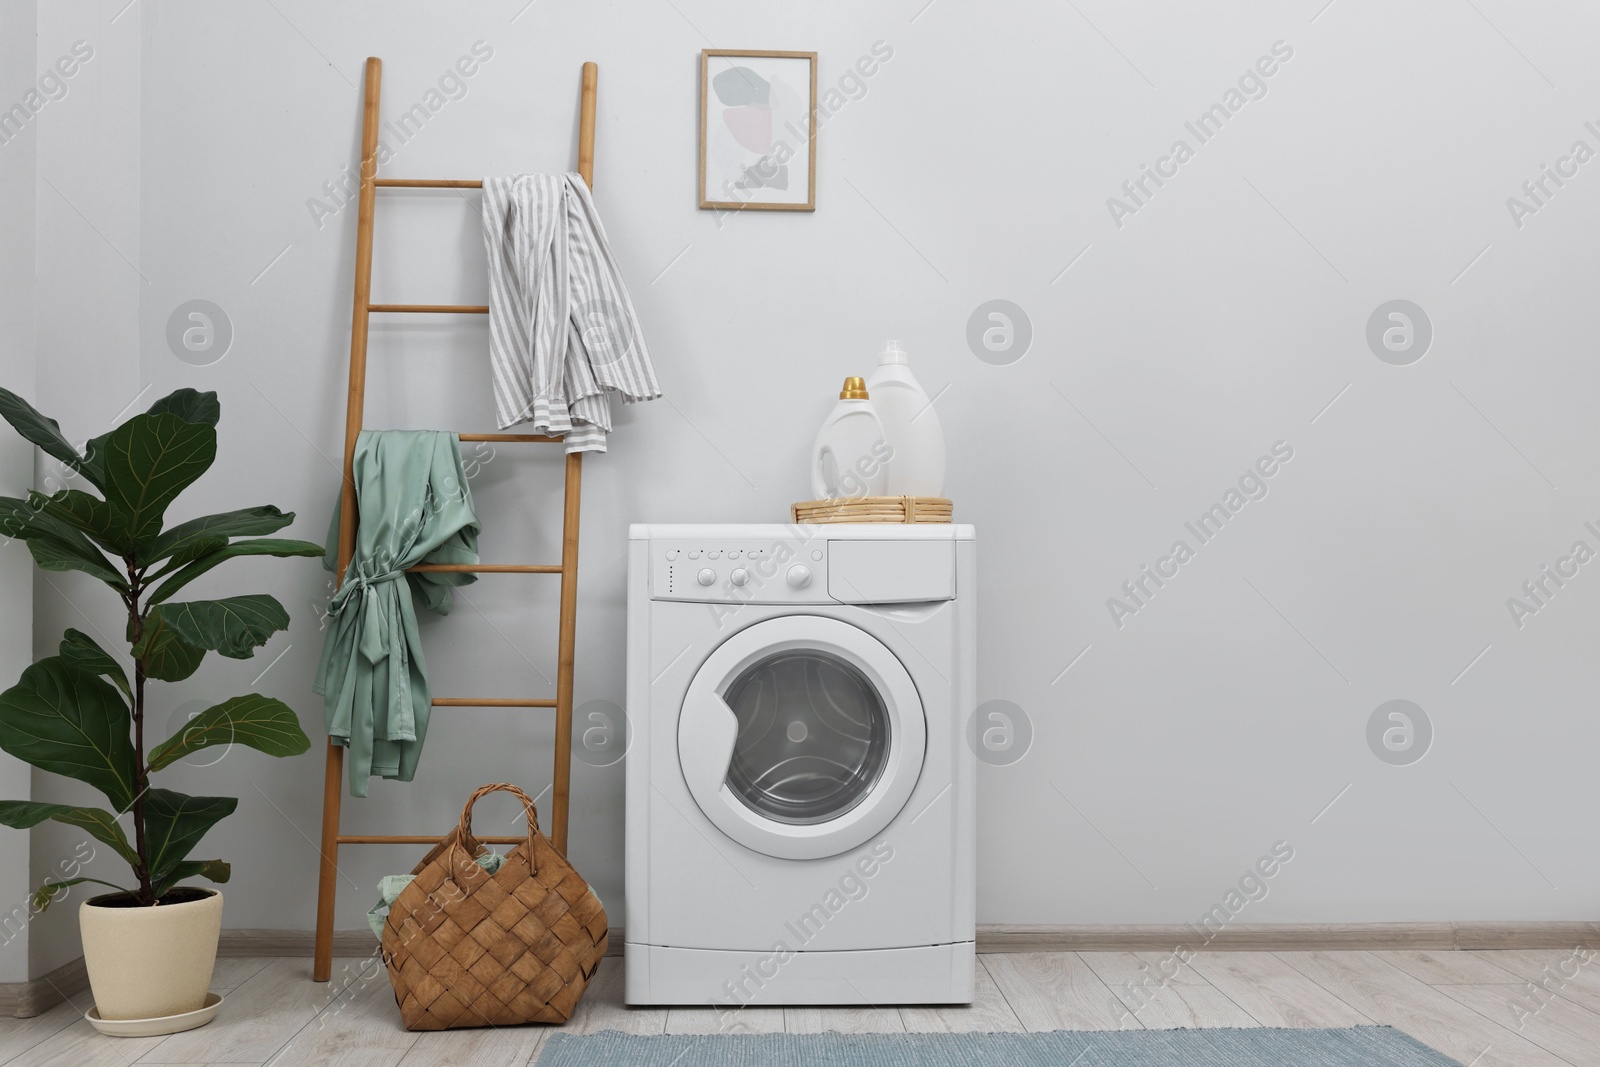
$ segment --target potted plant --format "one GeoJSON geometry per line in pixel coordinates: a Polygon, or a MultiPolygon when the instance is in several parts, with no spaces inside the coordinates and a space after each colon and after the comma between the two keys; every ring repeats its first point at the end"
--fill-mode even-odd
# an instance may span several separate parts
{"type": "Polygon", "coordinates": [[[46,882],[33,899],[38,911],[71,885],[94,881],[118,890],[83,902],[79,910],[84,955],[98,1014],[102,1020],[156,1020],[189,1014],[190,1020],[147,1024],[142,1033],[161,1033],[197,1024],[191,1015],[205,1005],[220,929],[222,898],[217,890],[178,884],[195,876],[226,883],[231,869],[223,860],[188,858],[205,833],[237,807],[237,798],[187,795],[153,785],[150,776],[189,754],[214,745],[241,744],[278,757],[304,753],[310,745],[294,711],[281,701],[247,692],[202,711],[174,735],[146,749],[147,687],[151,681],[176,682],[193,675],[207,652],[245,659],[290,621],[284,607],[271,595],[257,594],[214,600],[172,600],[190,582],[230,559],[243,556],[321,556],[315,543],[266,537],[291,523],[294,515],[265,505],[164,525],[165,512],[174,499],[206,471],[215,459],[220,408],[215,393],[180,389],[76,451],[55,423],[13,393],[0,388],[0,413],[22,436],[62,462],[85,487],[0,499],[0,535],[24,540],[41,569],[90,573],[111,588],[126,610],[126,640],[133,667],[131,679],[118,659],[83,631],[67,629],[57,654],[27,667],[18,683],[0,695],[0,748],[39,769],[78,779],[100,790],[111,803],[108,809],[22,801],[0,801],[0,824],[24,830],[50,819],[75,827],[121,856],[132,868],[132,888],[81,876],[46,882]]]}

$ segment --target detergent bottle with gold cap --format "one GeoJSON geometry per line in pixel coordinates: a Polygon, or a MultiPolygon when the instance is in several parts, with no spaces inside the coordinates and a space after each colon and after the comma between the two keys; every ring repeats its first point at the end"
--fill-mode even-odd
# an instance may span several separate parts
{"type": "Polygon", "coordinates": [[[853,499],[884,494],[887,480],[887,465],[893,454],[882,420],[871,402],[862,377],[846,377],[838,400],[818,433],[813,450],[811,473],[811,488],[815,499],[853,499]]]}

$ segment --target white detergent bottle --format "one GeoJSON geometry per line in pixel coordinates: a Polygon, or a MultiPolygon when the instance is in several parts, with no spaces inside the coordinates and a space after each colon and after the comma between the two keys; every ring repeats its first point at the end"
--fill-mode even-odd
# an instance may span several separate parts
{"type": "Polygon", "coordinates": [[[938,498],[943,496],[946,468],[946,448],[941,424],[928,396],[910,371],[907,354],[898,340],[888,340],[880,354],[878,366],[867,380],[867,388],[887,433],[893,456],[887,464],[887,494],[938,498]]]}
{"type": "Polygon", "coordinates": [[[884,495],[890,447],[884,425],[870,399],[862,377],[847,377],[837,403],[819,431],[814,445],[811,472],[812,491],[816,499],[837,499],[884,495]]]}

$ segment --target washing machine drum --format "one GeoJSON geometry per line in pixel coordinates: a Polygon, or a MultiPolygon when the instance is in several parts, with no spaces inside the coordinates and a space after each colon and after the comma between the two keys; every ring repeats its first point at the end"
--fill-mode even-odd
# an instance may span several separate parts
{"type": "Polygon", "coordinates": [[[913,681],[896,656],[869,632],[838,620],[814,616],[790,616],[762,622],[734,635],[709,656],[689,686],[679,720],[679,754],[685,780],[702,812],[721,832],[755,851],[785,859],[813,859],[849,851],[881,832],[905,806],[920,774],[926,747],[925,715],[913,681]]]}
{"type": "Polygon", "coordinates": [[[832,653],[811,649],[773,653],[744,668],[728,687],[723,699],[739,723],[727,776],[727,786],[750,808],[776,821],[798,825],[828,822],[845,814],[865,797],[882,773],[890,746],[890,726],[883,700],[866,676],[852,663],[832,653]]]}

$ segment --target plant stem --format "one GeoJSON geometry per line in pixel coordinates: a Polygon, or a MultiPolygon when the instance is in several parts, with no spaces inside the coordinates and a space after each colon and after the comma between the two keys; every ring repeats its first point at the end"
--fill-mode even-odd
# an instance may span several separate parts
{"type": "MultiPolygon", "coordinates": [[[[134,783],[135,795],[132,810],[135,833],[135,849],[139,861],[134,871],[139,883],[137,894],[140,904],[153,907],[157,901],[150,875],[145,818],[145,804],[148,787],[148,770],[145,759],[143,732],[145,685],[144,663],[142,658],[135,658],[134,695],[132,713],[134,732],[135,779],[134,783]]],[[[127,599],[134,647],[142,637],[145,619],[140,609],[139,598],[142,591],[141,575],[136,571],[134,562],[130,556],[128,563],[130,587],[127,599]]]]}

